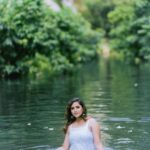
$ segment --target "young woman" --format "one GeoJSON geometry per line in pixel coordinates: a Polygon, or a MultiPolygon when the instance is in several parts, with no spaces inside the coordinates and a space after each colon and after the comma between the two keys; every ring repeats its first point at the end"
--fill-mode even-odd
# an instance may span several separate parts
{"type": "Polygon", "coordinates": [[[95,119],[89,116],[87,116],[87,112],[86,108],[84,104],[79,98],[74,98],[76,99],[71,100],[68,105],[66,111],[66,116],[67,122],[64,129],[65,135],[63,146],[57,149],[58,150],[103,150],[103,147],[100,138],[100,129],[98,124],[95,119]]]}

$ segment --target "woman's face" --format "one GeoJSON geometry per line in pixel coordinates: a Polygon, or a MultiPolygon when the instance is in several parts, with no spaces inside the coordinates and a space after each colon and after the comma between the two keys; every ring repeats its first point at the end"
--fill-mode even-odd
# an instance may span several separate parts
{"type": "Polygon", "coordinates": [[[71,106],[71,111],[72,115],[76,118],[78,118],[82,115],[83,111],[83,107],[78,103],[80,102],[74,102],[71,106]]]}

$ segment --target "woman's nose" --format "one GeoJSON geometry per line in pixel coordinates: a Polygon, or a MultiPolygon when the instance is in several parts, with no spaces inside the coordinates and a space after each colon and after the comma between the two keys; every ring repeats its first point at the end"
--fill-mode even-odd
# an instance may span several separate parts
{"type": "Polygon", "coordinates": [[[77,112],[77,108],[75,108],[74,111],[77,112]]]}

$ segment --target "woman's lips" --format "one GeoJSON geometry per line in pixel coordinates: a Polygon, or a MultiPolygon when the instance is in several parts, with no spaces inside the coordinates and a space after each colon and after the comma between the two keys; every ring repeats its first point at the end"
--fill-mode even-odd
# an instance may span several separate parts
{"type": "Polygon", "coordinates": [[[74,115],[78,115],[78,113],[74,113],[74,115]]]}

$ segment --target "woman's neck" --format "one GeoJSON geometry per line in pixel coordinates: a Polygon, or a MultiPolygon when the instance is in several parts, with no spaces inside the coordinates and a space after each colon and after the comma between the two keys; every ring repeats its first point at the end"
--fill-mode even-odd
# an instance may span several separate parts
{"type": "Polygon", "coordinates": [[[83,124],[81,123],[85,122],[83,118],[79,117],[81,118],[76,118],[75,122],[78,124],[83,124]]]}

